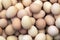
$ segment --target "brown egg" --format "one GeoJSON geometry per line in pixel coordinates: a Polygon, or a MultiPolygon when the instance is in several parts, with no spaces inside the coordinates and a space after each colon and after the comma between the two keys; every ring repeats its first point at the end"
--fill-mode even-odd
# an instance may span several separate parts
{"type": "Polygon", "coordinates": [[[0,36],[3,32],[3,31],[1,27],[0,28],[0,36]]]}
{"type": "Polygon", "coordinates": [[[26,7],[25,9],[28,13],[28,16],[32,16],[32,12],[30,11],[30,7],[26,7]]]}
{"type": "Polygon", "coordinates": [[[5,29],[5,33],[8,35],[11,35],[15,33],[15,31],[10,23],[5,29]]]}
{"type": "Polygon", "coordinates": [[[36,22],[36,27],[39,29],[44,29],[46,27],[46,23],[44,19],[38,19],[36,22]]]}
{"type": "Polygon", "coordinates": [[[39,0],[38,0],[34,2],[30,5],[30,9],[32,11],[30,12],[37,13],[41,10],[43,3],[39,0]]]}
{"type": "Polygon", "coordinates": [[[29,6],[32,2],[32,0],[22,0],[22,4],[25,6],[29,6]]]}
{"type": "Polygon", "coordinates": [[[2,0],[2,5],[3,5],[5,9],[7,9],[12,5],[11,0],[2,0]]]}
{"type": "Polygon", "coordinates": [[[15,7],[19,10],[23,9],[24,7],[22,3],[16,3],[15,7]]]}
{"type": "Polygon", "coordinates": [[[6,10],[2,10],[0,13],[0,18],[6,18],[6,10]]]}
{"type": "Polygon", "coordinates": [[[0,24],[1,28],[5,28],[6,27],[8,23],[6,19],[0,19],[0,24]]]}
{"type": "Polygon", "coordinates": [[[33,14],[33,17],[36,19],[43,18],[45,15],[46,14],[45,11],[41,10],[39,13],[35,14],[33,14]]]}
{"type": "Polygon", "coordinates": [[[60,0],[58,0],[59,5],[60,4],[60,0]]]}
{"type": "Polygon", "coordinates": [[[55,21],[54,17],[50,15],[47,15],[45,18],[45,20],[48,26],[49,25],[54,25],[55,21]]]}
{"type": "Polygon", "coordinates": [[[21,23],[19,18],[15,17],[16,18],[12,18],[12,25],[15,30],[20,30],[21,28],[21,23]]]}
{"type": "Polygon", "coordinates": [[[17,12],[17,8],[14,6],[12,6],[8,8],[6,13],[6,17],[9,18],[11,18],[15,16],[17,12]]]}
{"type": "Polygon", "coordinates": [[[51,3],[56,3],[58,1],[56,0],[50,0],[51,3]]]}
{"type": "Polygon", "coordinates": [[[27,16],[28,14],[26,10],[22,9],[23,10],[19,10],[17,14],[18,19],[19,18],[22,18],[23,16],[27,16]]]}
{"type": "Polygon", "coordinates": [[[17,3],[17,0],[11,0],[13,6],[14,5],[17,3]]]}

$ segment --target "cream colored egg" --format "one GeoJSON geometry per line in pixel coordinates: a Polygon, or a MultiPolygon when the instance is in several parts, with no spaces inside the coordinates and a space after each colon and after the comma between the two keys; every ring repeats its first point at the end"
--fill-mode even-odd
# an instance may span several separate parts
{"type": "Polygon", "coordinates": [[[50,15],[46,15],[45,20],[48,26],[49,25],[54,25],[55,21],[54,17],[50,15]]]}
{"type": "Polygon", "coordinates": [[[23,9],[24,7],[22,3],[16,3],[15,7],[19,10],[23,9]]]}
{"type": "Polygon", "coordinates": [[[46,40],[45,34],[43,33],[39,33],[35,38],[35,40],[46,40]]]}
{"type": "Polygon", "coordinates": [[[32,24],[32,22],[29,16],[24,16],[22,19],[22,27],[25,29],[27,29],[31,28],[32,24]]]}
{"type": "Polygon", "coordinates": [[[2,0],[2,4],[4,7],[6,9],[10,7],[12,3],[11,4],[11,0],[2,0]]]}
{"type": "Polygon", "coordinates": [[[60,4],[58,3],[54,3],[51,8],[52,15],[53,14],[55,15],[60,14],[60,4]]]}
{"type": "Polygon", "coordinates": [[[52,36],[56,36],[59,32],[58,28],[55,26],[49,26],[47,30],[48,34],[52,36]]]}
{"type": "Polygon", "coordinates": [[[51,3],[56,3],[58,1],[56,0],[50,0],[51,3]]]}
{"type": "Polygon", "coordinates": [[[29,6],[32,2],[32,0],[22,0],[22,4],[25,6],[29,6]]]}
{"type": "Polygon", "coordinates": [[[17,8],[13,6],[12,6],[8,8],[6,13],[6,17],[9,18],[11,18],[15,16],[17,12],[17,8]]]}
{"type": "Polygon", "coordinates": [[[5,29],[5,33],[8,35],[11,35],[15,33],[15,31],[10,23],[5,29]]]}
{"type": "Polygon", "coordinates": [[[19,39],[15,36],[9,36],[8,35],[7,40],[17,40],[19,39]]]}
{"type": "Polygon", "coordinates": [[[51,8],[52,4],[49,2],[44,2],[43,8],[46,13],[50,13],[51,12],[51,8]]]}
{"type": "Polygon", "coordinates": [[[11,0],[13,6],[14,5],[17,3],[17,0],[11,0]]]}
{"type": "Polygon", "coordinates": [[[19,18],[22,18],[24,16],[28,16],[28,14],[26,10],[22,9],[23,10],[19,10],[17,14],[18,19],[19,18]]]}
{"type": "Polygon", "coordinates": [[[38,33],[38,29],[34,26],[33,26],[28,30],[28,34],[33,37],[35,37],[38,33]]]}
{"type": "Polygon", "coordinates": [[[0,19],[0,24],[1,28],[5,28],[7,25],[8,24],[6,19],[0,19]]]}
{"type": "Polygon", "coordinates": [[[32,40],[32,37],[29,35],[24,35],[22,39],[23,40],[32,40]]]}
{"type": "Polygon", "coordinates": [[[2,36],[0,36],[0,40],[7,40],[2,36]]]}
{"type": "Polygon", "coordinates": [[[15,17],[16,18],[12,18],[12,25],[15,30],[20,30],[21,28],[21,22],[19,18],[15,17]]]}

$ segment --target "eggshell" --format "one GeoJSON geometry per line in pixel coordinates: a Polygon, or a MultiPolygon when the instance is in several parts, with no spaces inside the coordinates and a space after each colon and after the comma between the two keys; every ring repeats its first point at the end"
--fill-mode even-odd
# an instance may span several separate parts
{"type": "Polygon", "coordinates": [[[33,37],[35,37],[38,33],[38,29],[34,26],[33,26],[28,30],[28,34],[33,37]]]}
{"type": "Polygon", "coordinates": [[[3,32],[3,31],[1,27],[0,28],[0,36],[3,32]]]}
{"type": "Polygon", "coordinates": [[[11,35],[15,33],[15,31],[10,23],[5,29],[5,33],[8,35],[11,35]]]}
{"type": "Polygon", "coordinates": [[[44,19],[38,19],[36,22],[36,27],[39,29],[44,29],[46,27],[46,23],[44,19]]]}
{"type": "Polygon", "coordinates": [[[46,38],[44,33],[39,33],[35,38],[35,40],[45,40],[46,38]]]}
{"type": "Polygon", "coordinates": [[[7,9],[12,5],[11,0],[2,0],[2,5],[3,5],[5,9],[7,9]]]}
{"type": "Polygon", "coordinates": [[[55,15],[60,14],[60,7],[59,3],[54,3],[51,8],[52,15],[53,14],[55,15]]]}
{"type": "Polygon", "coordinates": [[[22,4],[25,6],[29,6],[32,2],[32,0],[22,0],[22,4]]]}
{"type": "Polygon", "coordinates": [[[55,21],[54,17],[50,15],[46,15],[45,20],[48,26],[49,25],[54,25],[55,21]]]}
{"type": "Polygon", "coordinates": [[[25,16],[22,18],[22,22],[20,23],[22,23],[22,27],[25,29],[27,29],[31,28],[32,24],[32,22],[29,16],[25,16]]]}
{"type": "Polygon", "coordinates": [[[0,36],[0,40],[7,40],[2,36],[0,36]]]}
{"type": "Polygon", "coordinates": [[[19,35],[18,39],[21,40],[22,40],[22,39],[24,35],[19,35]]]}
{"type": "Polygon", "coordinates": [[[17,0],[11,0],[12,5],[15,5],[17,2],[17,0]]]}
{"type": "Polygon", "coordinates": [[[20,30],[21,28],[21,23],[19,18],[15,17],[16,18],[12,18],[12,25],[15,30],[20,30]]]}
{"type": "Polygon", "coordinates": [[[56,0],[50,0],[51,3],[56,3],[58,1],[56,0]]]}
{"type": "Polygon", "coordinates": [[[17,12],[17,8],[13,6],[12,6],[8,8],[6,13],[6,17],[9,18],[11,18],[15,16],[17,12]]]}
{"type": "Polygon", "coordinates": [[[59,32],[58,28],[55,26],[49,26],[47,30],[48,34],[52,36],[56,36],[59,32]]]}
{"type": "Polygon", "coordinates": [[[49,2],[44,2],[43,7],[43,8],[46,13],[50,13],[51,12],[51,8],[52,4],[49,2]]]}

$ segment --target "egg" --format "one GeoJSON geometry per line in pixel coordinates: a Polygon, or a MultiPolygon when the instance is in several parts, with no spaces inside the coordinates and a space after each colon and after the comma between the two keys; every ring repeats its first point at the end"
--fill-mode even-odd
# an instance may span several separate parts
{"type": "Polygon", "coordinates": [[[49,2],[44,2],[43,7],[43,8],[46,13],[50,13],[51,12],[51,8],[52,4],[49,2]]]}
{"type": "Polygon", "coordinates": [[[59,32],[58,28],[55,26],[49,26],[47,30],[47,33],[52,36],[56,36],[59,32]]]}
{"type": "Polygon", "coordinates": [[[16,3],[15,7],[19,10],[23,9],[24,7],[22,3],[16,3]]]}
{"type": "Polygon", "coordinates": [[[11,0],[12,5],[15,5],[17,2],[17,0],[11,0]]]}
{"type": "Polygon", "coordinates": [[[38,19],[36,22],[36,27],[39,29],[44,29],[46,27],[46,23],[44,19],[38,19]]]}
{"type": "Polygon", "coordinates": [[[0,1],[0,11],[3,9],[2,4],[0,1]]]}
{"type": "Polygon", "coordinates": [[[21,29],[21,22],[19,18],[15,17],[16,18],[12,18],[11,22],[12,20],[12,25],[14,29],[19,30],[21,29]]]}
{"type": "Polygon", "coordinates": [[[58,0],[59,5],[60,4],[60,0],[58,0]]]}
{"type": "Polygon", "coordinates": [[[55,22],[56,27],[60,28],[60,17],[58,17],[55,22]]]}
{"type": "Polygon", "coordinates": [[[54,3],[51,8],[51,10],[52,14],[56,15],[60,14],[60,4],[58,3],[54,3]]]}
{"type": "Polygon", "coordinates": [[[45,33],[46,32],[45,29],[41,29],[40,31],[39,29],[39,33],[45,33]]]}
{"type": "Polygon", "coordinates": [[[24,35],[19,35],[18,38],[19,40],[23,40],[22,39],[24,35]]]}
{"type": "Polygon", "coordinates": [[[35,38],[35,40],[46,40],[45,34],[43,33],[39,33],[35,38]]]}
{"type": "Polygon", "coordinates": [[[29,16],[25,16],[22,18],[22,22],[20,23],[22,23],[22,27],[25,29],[27,29],[31,28],[32,24],[32,22],[29,16]]]}
{"type": "Polygon", "coordinates": [[[54,17],[50,15],[46,15],[45,20],[48,26],[49,25],[54,25],[55,21],[54,17]]]}
{"type": "Polygon", "coordinates": [[[53,40],[53,37],[48,34],[46,34],[46,40],[53,40]]]}
{"type": "Polygon", "coordinates": [[[9,18],[11,18],[15,16],[17,12],[17,8],[14,6],[12,6],[8,8],[6,13],[6,17],[9,18]]]}
{"type": "Polygon", "coordinates": [[[0,18],[6,18],[6,10],[2,10],[0,13],[0,18]]]}
{"type": "Polygon", "coordinates": [[[15,33],[15,31],[10,23],[5,29],[5,33],[8,35],[11,35],[15,33]]]}
{"type": "Polygon", "coordinates": [[[0,19],[0,24],[1,28],[5,28],[6,27],[8,23],[6,19],[0,19]]]}
{"type": "Polygon", "coordinates": [[[8,35],[7,40],[18,40],[16,36],[9,36],[8,35]]]}
{"type": "Polygon", "coordinates": [[[12,5],[11,0],[2,0],[2,5],[3,5],[5,9],[7,9],[12,5]]]}
{"type": "Polygon", "coordinates": [[[0,40],[7,40],[2,36],[0,36],[0,40]]]}
{"type": "Polygon", "coordinates": [[[28,34],[33,37],[35,37],[38,33],[38,29],[34,26],[33,26],[28,30],[28,34]]]}
{"type": "Polygon", "coordinates": [[[44,10],[41,10],[39,13],[35,14],[33,14],[33,17],[36,19],[43,18],[45,15],[46,14],[44,10]]]}
{"type": "Polygon", "coordinates": [[[58,1],[56,0],[48,0],[52,3],[56,3],[58,1]]]}
{"type": "Polygon", "coordinates": [[[29,35],[24,35],[22,39],[23,40],[32,40],[32,37],[29,35]]]}
{"type": "Polygon", "coordinates": [[[30,12],[37,13],[41,10],[43,3],[39,0],[38,0],[34,2],[30,5],[30,9],[32,11],[30,12]]]}
{"type": "Polygon", "coordinates": [[[0,26],[0,36],[3,32],[3,30],[0,26]]]}
{"type": "Polygon", "coordinates": [[[29,6],[32,2],[32,0],[22,0],[22,4],[25,6],[29,6]]]}
{"type": "Polygon", "coordinates": [[[19,10],[17,14],[18,19],[19,18],[22,18],[24,16],[28,16],[28,14],[26,10],[22,9],[23,10],[19,10]]]}

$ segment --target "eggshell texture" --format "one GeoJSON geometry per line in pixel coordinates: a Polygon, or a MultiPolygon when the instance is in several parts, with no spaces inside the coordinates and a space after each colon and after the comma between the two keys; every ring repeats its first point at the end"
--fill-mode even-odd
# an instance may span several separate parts
{"type": "Polygon", "coordinates": [[[33,17],[36,19],[43,18],[45,15],[46,14],[45,11],[41,10],[39,13],[35,14],[33,14],[33,17]]]}
{"type": "Polygon", "coordinates": [[[17,2],[17,0],[11,0],[12,5],[15,5],[17,2]]]}
{"type": "Polygon", "coordinates": [[[21,23],[19,18],[15,17],[16,18],[12,18],[12,25],[14,29],[19,30],[21,29],[21,23]]]}
{"type": "Polygon", "coordinates": [[[22,4],[25,6],[29,6],[32,2],[32,0],[22,0],[22,4]]]}
{"type": "Polygon", "coordinates": [[[22,39],[24,35],[19,35],[18,39],[21,40],[22,40],[22,39]]]}
{"type": "Polygon", "coordinates": [[[38,19],[36,22],[36,27],[39,29],[44,29],[46,27],[46,23],[44,19],[38,19]]]}
{"type": "Polygon", "coordinates": [[[7,40],[18,40],[16,36],[9,36],[8,35],[7,40]]]}
{"type": "Polygon", "coordinates": [[[0,19],[0,24],[1,28],[5,28],[7,25],[7,20],[5,19],[0,19]]]}
{"type": "Polygon", "coordinates": [[[0,28],[0,36],[3,32],[3,31],[1,27],[0,28]]]}
{"type": "Polygon", "coordinates": [[[0,36],[0,40],[7,40],[2,36],[0,36]]]}
{"type": "Polygon", "coordinates": [[[6,13],[6,17],[9,18],[11,18],[15,16],[17,12],[17,8],[13,6],[12,6],[8,8],[6,13]]]}
{"type": "Polygon", "coordinates": [[[38,29],[34,26],[33,26],[28,30],[28,34],[33,37],[35,37],[38,33],[38,29]]]}
{"type": "Polygon", "coordinates": [[[22,27],[25,29],[27,29],[31,28],[32,24],[32,22],[29,16],[24,16],[22,19],[22,27]]]}
{"type": "Polygon", "coordinates": [[[58,28],[55,26],[49,26],[47,30],[48,34],[51,34],[49,35],[54,36],[58,34],[59,32],[58,28]]]}
{"type": "Polygon", "coordinates": [[[44,2],[43,8],[46,13],[50,13],[51,12],[51,8],[52,4],[49,2],[44,2]]]}
{"type": "Polygon", "coordinates": [[[58,3],[54,3],[51,8],[52,15],[53,14],[55,15],[60,14],[60,5],[58,3]]]}
{"type": "Polygon", "coordinates": [[[53,40],[53,37],[48,34],[46,34],[46,40],[53,40]]]}
{"type": "Polygon", "coordinates": [[[36,13],[37,13],[41,10],[43,3],[40,1],[38,0],[34,2],[30,5],[30,8],[31,12],[36,13]]]}
{"type": "Polygon", "coordinates": [[[56,27],[60,28],[60,17],[58,17],[55,22],[56,27]]]}
{"type": "Polygon", "coordinates": [[[35,40],[45,40],[46,38],[44,33],[39,33],[35,38],[35,40]]]}
{"type": "Polygon", "coordinates": [[[22,39],[23,40],[32,40],[32,37],[29,35],[24,35],[22,39]]]}
{"type": "Polygon", "coordinates": [[[50,0],[51,3],[56,3],[58,1],[56,0],[50,0]]]}
{"type": "Polygon", "coordinates": [[[32,16],[32,12],[30,11],[30,7],[26,7],[25,10],[27,11],[28,15],[28,16],[32,16]]]}
{"type": "Polygon", "coordinates": [[[49,25],[54,25],[55,21],[54,17],[50,15],[47,15],[45,18],[45,20],[48,26],[49,25]]]}
{"type": "Polygon", "coordinates": [[[11,0],[2,0],[2,4],[6,10],[8,8],[11,6],[11,0]]]}
{"type": "Polygon", "coordinates": [[[15,7],[19,10],[23,9],[24,7],[22,3],[16,3],[15,7]]]}
{"type": "Polygon", "coordinates": [[[2,3],[0,1],[0,12],[2,9],[2,3]]]}
{"type": "Polygon", "coordinates": [[[17,14],[18,19],[19,18],[22,18],[24,16],[28,16],[28,14],[26,10],[22,9],[23,10],[19,10],[17,14]]]}
{"type": "Polygon", "coordinates": [[[6,10],[2,10],[0,13],[0,18],[6,18],[6,10]]]}
{"type": "Polygon", "coordinates": [[[15,31],[10,23],[5,29],[5,33],[8,35],[11,35],[15,33],[15,31]]]}

